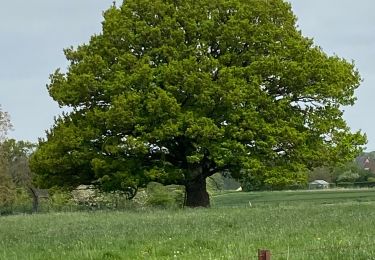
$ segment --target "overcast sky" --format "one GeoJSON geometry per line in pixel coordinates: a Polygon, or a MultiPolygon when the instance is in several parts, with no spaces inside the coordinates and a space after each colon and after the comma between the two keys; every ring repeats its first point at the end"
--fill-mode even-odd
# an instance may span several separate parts
{"type": "MultiPolygon", "coordinates": [[[[66,68],[67,64],[62,50],[67,47],[74,46],[88,41],[91,35],[101,31],[102,12],[112,4],[113,0],[67,0],[63,1],[43,0],[35,0],[31,1],[19,0],[6,1],[1,0],[0,19],[0,102],[2,109],[10,113],[14,129],[9,136],[21,140],[29,140],[35,142],[38,137],[45,137],[45,132],[53,123],[53,118],[62,112],[56,103],[50,98],[46,89],[46,85],[49,81],[48,76],[57,68],[66,68]]],[[[374,31],[375,23],[375,17],[372,13],[375,9],[375,0],[289,0],[298,19],[298,24],[304,35],[314,38],[316,44],[322,47],[328,54],[336,54],[349,60],[354,60],[364,80],[361,86],[357,92],[358,100],[355,106],[350,108],[345,108],[345,117],[350,127],[354,130],[362,129],[368,136],[369,142],[367,147],[369,151],[375,150],[375,124],[371,117],[375,107],[374,93],[375,75],[372,71],[375,67],[375,35],[374,31]]]]}

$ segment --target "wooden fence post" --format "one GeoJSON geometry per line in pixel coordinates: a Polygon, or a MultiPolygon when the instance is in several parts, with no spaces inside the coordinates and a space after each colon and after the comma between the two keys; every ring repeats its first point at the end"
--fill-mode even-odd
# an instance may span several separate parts
{"type": "Polygon", "coordinates": [[[271,254],[270,250],[266,250],[260,249],[258,251],[258,260],[270,260],[271,258],[271,254]]]}

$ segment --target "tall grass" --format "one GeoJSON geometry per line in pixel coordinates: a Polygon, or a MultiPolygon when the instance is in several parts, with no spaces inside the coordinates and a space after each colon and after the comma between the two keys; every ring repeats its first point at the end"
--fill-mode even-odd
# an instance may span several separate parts
{"type": "MultiPolygon", "coordinates": [[[[321,200],[307,203],[303,199],[289,203],[254,203],[251,208],[248,203],[240,207],[220,207],[218,196],[214,201],[214,207],[210,209],[160,210],[144,210],[120,212],[106,211],[6,216],[0,218],[0,259],[256,259],[257,249],[262,248],[270,249],[274,259],[372,259],[375,254],[375,228],[373,224],[375,217],[375,201],[364,201],[348,200],[325,203],[321,200]]],[[[237,194],[226,195],[234,204],[237,194]]],[[[288,197],[289,193],[284,192],[277,195],[288,197]]],[[[263,196],[271,196],[275,193],[264,193],[263,196]]],[[[246,194],[252,198],[256,194],[246,194]]]]}

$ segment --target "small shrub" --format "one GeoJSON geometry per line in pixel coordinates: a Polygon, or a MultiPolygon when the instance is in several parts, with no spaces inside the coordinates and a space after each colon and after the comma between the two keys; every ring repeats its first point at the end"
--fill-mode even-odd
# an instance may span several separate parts
{"type": "Polygon", "coordinates": [[[147,193],[148,195],[147,204],[153,206],[166,208],[171,207],[174,205],[174,199],[172,195],[162,184],[154,182],[150,182],[147,187],[147,193]]]}
{"type": "Polygon", "coordinates": [[[146,206],[147,206],[148,202],[148,195],[146,191],[146,189],[139,189],[136,195],[135,196],[132,200],[133,203],[137,206],[142,208],[146,206]]]}
{"type": "Polygon", "coordinates": [[[22,213],[31,212],[32,210],[32,200],[29,193],[28,192],[25,188],[17,188],[15,191],[15,198],[14,203],[12,208],[13,213],[22,213]]]}
{"type": "Polygon", "coordinates": [[[72,191],[73,200],[80,208],[93,210],[98,209],[127,209],[133,207],[133,203],[128,200],[125,192],[121,191],[117,191],[105,192],[98,189],[91,185],[86,186],[82,185],[76,189],[72,191]]]}
{"type": "Polygon", "coordinates": [[[99,190],[96,190],[94,198],[96,204],[95,204],[98,209],[126,209],[130,207],[131,207],[131,203],[127,198],[126,194],[124,192],[120,191],[103,192],[99,190]]]}
{"type": "Polygon", "coordinates": [[[184,199],[183,200],[184,194],[183,190],[182,192],[179,185],[175,185],[163,186],[162,184],[154,182],[150,182],[147,186],[146,193],[147,191],[147,205],[152,206],[164,208],[175,208],[182,207],[184,199]]]}
{"type": "Polygon", "coordinates": [[[77,208],[77,204],[74,201],[71,192],[65,190],[57,189],[54,189],[50,190],[50,197],[47,202],[47,204],[42,201],[41,200],[40,204],[42,212],[45,208],[46,205],[47,209],[47,210],[58,211],[69,211],[73,210],[77,208]]]}
{"type": "Polygon", "coordinates": [[[84,208],[93,209],[97,208],[97,192],[94,186],[92,185],[81,185],[71,192],[74,203],[84,208]]]}
{"type": "Polygon", "coordinates": [[[185,187],[180,185],[166,185],[168,186],[164,186],[169,190],[167,191],[171,192],[175,202],[175,206],[181,208],[184,206],[185,200],[185,187]]]}
{"type": "Polygon", "coordinates": [[[0,156],[0,214],[8,214],[11,209],[12,205],[14,204],[15,196],[15,186],[12,180],[8,174],[6,164],[0,156]]]}
{"type": "Polygon", "coordinates": [[[206,184],[208,193],[211,194],[224,190],[224,177],[219,173],[217,173],[211,176],[206,179],[206,184]]]}
{"type": "Polygon", "coordinates": [[[11,187],[3,185],[1,185],[0,188],[0,215],[3,214],[8,214],[12,212],[12,207],[14,203],[15,199],[15,189],[12,189],[11,187]]]}

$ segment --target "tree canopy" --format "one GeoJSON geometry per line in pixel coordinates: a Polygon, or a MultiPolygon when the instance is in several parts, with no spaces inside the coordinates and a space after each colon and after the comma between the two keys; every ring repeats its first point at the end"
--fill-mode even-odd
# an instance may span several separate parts
{"type": "Polygon", "coordinates": [[[4,148],[3,144],[6,140],[7,133],[12,127],[10,120],[10,117],[8,113],[3,111],[0,105],[0,208],[10,205],[13,201],[14,197],[13,191],[14,185],[12,181],[11,176],[8,174],[9,170],[9,164],[6,156],[7,154],[4,148]]]}
{"type": "Polygon", "coordinates": [[[2,110],[1,105],[0,106],[0,142],[2,142],[4,141],[9,130],[12,129],[12,125],[10,119],[9,113],[5,111],[2,110]]]}
{"type": "Polygon", "coordinates": [[[26,141],[18,141],[14,139],[8,139],[0,144],[0,148],[2,152],[2,156],[5,161],[8,167],[7,171],[7,175],[11,177],[14,184],[19,187],[23,187],[27,188],[32,186],[32,175],[30,170],[28,161],[32,153],[35,149],[36,145],[30,142],[26,141]]]}
{"type": "Polygon", "coordinates": [[[113,6],[105,11],[101,34],[91,36],[89,43],[66,49],[65,54],[70,64],[67,71],[57,70],[51,75],[48,90],[52,98],[62,106],[70,107],[71,111],[58,118],[32,158],[31,165],[40,184],[47,186],[57,185],[72,186],[84,183],[95,183],[104,189],[126,189],[141,186],[150,181],[185,185],[187,193],[187,206],[209,206],[209,200],[204,180],[216,172],[226,172],[236,178],[277,186],[306,181],[305,169],[354,158],[366,141],[360,132],[352,133],[343,118],[342,106],[353,105],[356,99],[354,93],[361,80],[354,64],[336,56],[327,55],[298,29],[289,3],[281,0],[220,0],[216,1],[168,0],[127,0],[119,7],[113,6]]]}

